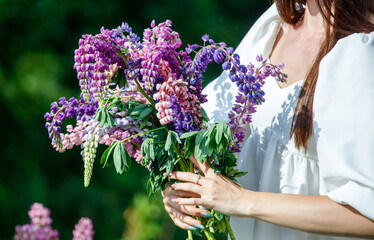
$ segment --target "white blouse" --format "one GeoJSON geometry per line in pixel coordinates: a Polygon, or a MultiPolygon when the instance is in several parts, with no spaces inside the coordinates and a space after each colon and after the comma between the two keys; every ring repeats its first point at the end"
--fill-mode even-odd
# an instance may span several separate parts
{"type": "MultiPolygon", "coordinates": [[[[321,62],[314,104],[314,135],[309,139],[307,152],[298,150],[294,144],[294,140],[289,138],[290,129],[296,103],[303,80],[282,89],[272,77],[266,81],[264,88],[266,101],[258,107],[251,124],[248,128],[250,134],[243,147],[238,160],[240,170],[249,172],[238,180],[244,188],[256,191],[311,195],[326,195],[340,204],[348,204],[367,217],[374,220],[374,72],[374,34],[353,34],[340,40],[321,62]]],[[[256,55],[261,54],[268,59],[282,22],[274,4],[270,9],[263,14],[250,30],[236,50],[241,57],[241,63],[255,63],[256,55]]],[[[307,233],[248,218],[231,218],[231,223],[237,240],[289,240],[316,239],[320,240],[349,239],[307,233]]],[[[207,86],[203,92],[208,95],[208,102],[203,106],[213,122],[228,121],[228,113],[232,108],[237,92],[237,88],[224,71],[221,76],[207,86]]]]}

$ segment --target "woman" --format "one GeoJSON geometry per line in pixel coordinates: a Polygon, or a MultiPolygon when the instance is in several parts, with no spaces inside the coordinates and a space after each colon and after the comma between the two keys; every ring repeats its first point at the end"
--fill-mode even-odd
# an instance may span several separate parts
{"type": "MultiPolygon", "coordinates": [[[[233,217],[231,221],[237,239],[259,239],[263,240],[282,239],[341,239],[334,236],[374,238],[374,75],[371,70],[374,66],[374,0],[308,0],[302,3],[291,0],[279,0],[254,25],[237,49],[244,63],[252,61],[257,54],[262,54],[276,64],[282,62],[286,65],[284,72],[289,75],[287,83],[278,83],[272,78],[265,83],[266,101],[255,113],[250,127],[251,133],[241,151],[238,166],[249,173],[240,179],[241,188],[221,175],[216,175],[209,166],[192,159],[205,175],[198,180],[193,173],[174,172],[169,177],[182,181],[167,188],[163,193],[165,208],[177,226],[186,229],[201,228],[200,222],[189,216],[209,216],[206,211],[193,206],[198,205],[211,208],[233,217]]],[[[207,109],[214,122],[224,120],[219,113],[232,107],[227,96],[235,89],[224,72],[221,77],[210,84],[205,90],[209,98],[207,109]]]]}

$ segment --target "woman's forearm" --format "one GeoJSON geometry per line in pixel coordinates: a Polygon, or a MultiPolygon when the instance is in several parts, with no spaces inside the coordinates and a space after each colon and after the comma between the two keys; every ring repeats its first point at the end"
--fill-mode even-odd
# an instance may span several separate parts
{"type": "Polygon", "coordinates": [[[324,234],[371,238],[374,238],[374,221],[365,217],[351,207],[336,203],[326,196],[312,196],[274,193],[254,192],[245,190],[245,197],[241,200],[250,202],[245,209],[247,217],[250,217],[275,224],[308,232],[324,234]]]}

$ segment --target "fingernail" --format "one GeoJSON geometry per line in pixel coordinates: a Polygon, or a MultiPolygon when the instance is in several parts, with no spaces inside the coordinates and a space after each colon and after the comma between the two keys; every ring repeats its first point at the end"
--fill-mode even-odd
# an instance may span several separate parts
{"type": "Polygon", "coordinates": [[[166,172],[162,174],[164,175],[162,176],[167,176],[169,177],[173,174],[171,173],[167,174],[166,172]]]}
{"type": "Polygon", "coordinates": [[[197,230],[196,229],[195,227],[189,226],[188,225],[187,229],[193,231],[197,230]]]}
{"type": "Polygon", "coordinates": [[[195,224],[195,228],[196,227],[202,230],[205,229],[203,228],[205,227],[200,224],[195,224]]]}
{"type": "Polygon", "coordinates": [[[175,182],[174,184],[170,185],[172,186],[170,187],[174,189],[176,186],[175,182]]]}
{"type": "Polygon", "coordinates": [[[204,213],[206,212],[202,213],[201,212],[201,216],[207,218],[211,218],[212,216],[212,214],[208,213],[204,213]]]}

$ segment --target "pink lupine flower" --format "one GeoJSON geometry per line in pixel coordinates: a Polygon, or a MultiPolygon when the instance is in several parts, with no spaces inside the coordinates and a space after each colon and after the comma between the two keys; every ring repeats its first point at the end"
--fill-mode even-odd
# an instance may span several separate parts
{"type": "Polygon", "coordinates": [[[92,222],[90,218],[81,218],[77,224],[76,223],[75,228],[73,231],[73,240],[92,240],[93,238],[94,232],[92,222]]]}

